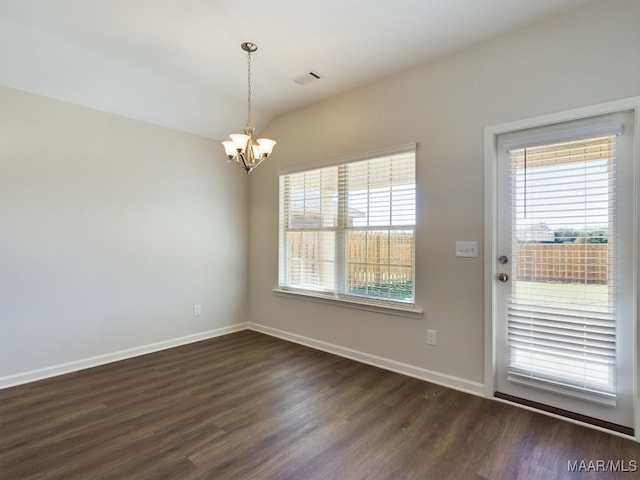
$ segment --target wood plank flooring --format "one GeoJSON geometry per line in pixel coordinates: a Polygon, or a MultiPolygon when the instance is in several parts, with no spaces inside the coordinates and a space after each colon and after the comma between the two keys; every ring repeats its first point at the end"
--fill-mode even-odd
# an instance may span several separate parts
{"type": "Polygon", "coordinates": [[[640,472],[619,471],[640,468],[640,444],[632,441],[414,379],[250,331],[242,332],[0,391],[0,480],[199,479],[305,479],[446,479],[639,479],[640,472]],[[595,461],[614,461],[618,472],[604,472],[595,461]],[[581,472],[569,471],[582,463],[581,472]]]}

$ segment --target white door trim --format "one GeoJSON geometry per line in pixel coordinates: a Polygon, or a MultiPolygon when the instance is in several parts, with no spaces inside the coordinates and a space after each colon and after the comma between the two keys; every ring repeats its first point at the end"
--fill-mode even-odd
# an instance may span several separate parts
{"type": "MultiPolygon", "coordinates": [[[[497,139],[501,134],[616,112],[633,110],[635,114],[634,156],[635,178],[635,206],[633,231],[635,235],[633,258],[635,267],[633,274],[636,296],[634,307],[634,335],[635,341],[633,352],[634,366],[639,364],[640,327],[638,318],[640,293],[639,279],[640,273],[640,262],[638,248],[640,231],[640,96],[636,96],[609,102],[487,127],[485,129],[485,157],[484,161],[485,173],[485,210],[484,219],[485,223],[484,242],[484,305],[485,339],[484,392],[487,398],[493,398],[496,384],[496,334],[494,326],[494,314],[497,305],[495,287],[497,244],[497,139]]],[[[636,368],[633,405],[638,405],[640,400],[640,368],[636,368]]],[[[634,411],[635,421],[635,440],[640,442],[640,411],[634,411]]]]}

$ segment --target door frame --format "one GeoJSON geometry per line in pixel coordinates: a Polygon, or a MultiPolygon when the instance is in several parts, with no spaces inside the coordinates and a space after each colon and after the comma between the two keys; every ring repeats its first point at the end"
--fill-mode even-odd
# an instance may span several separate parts
{"type": "MultiPolygon", "coordinates": [[[[640,342],[639,314],[640,310],[640,255],[638,244],[640,237],[640,95],[604,103],[486,127],[484,134],[485,152],[484,165],[485,169],[484,256],[484,317],[485,335],[484,396],[503,402],[512,403],[494,397],[496,382],[496,336],[495,319],[498,306],[496,296],[497,254],[497,189],[498,137],[506,133],[612,113],[632,110],[634,114],[634,207],[634,263],[633,274],[634,290],[636,298],[633,306],[634,312],[634,326],[633,364],[638,366],[640,342]]],[[[628,438],[640,441],[640,367],[636,367],[634,382],[633,397],[636,408],[634,415],[635,437],[603,429],[596,426],[545,412],[539,411],[541,413],[628,438]]],[[[522,405],[514,404],[523,408],[532,409],[522,405]]]]}

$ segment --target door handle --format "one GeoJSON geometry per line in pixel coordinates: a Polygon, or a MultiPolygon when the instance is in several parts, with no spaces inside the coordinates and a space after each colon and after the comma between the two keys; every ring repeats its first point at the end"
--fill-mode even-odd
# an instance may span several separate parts
{"type": "Polygon", "coordinates": [[[501,274],[498,274],[497,278],[499,281],[504,283],[508,281],[509,279],[509,278],[508,274],[504,273],[499,273],[501,274]]]}

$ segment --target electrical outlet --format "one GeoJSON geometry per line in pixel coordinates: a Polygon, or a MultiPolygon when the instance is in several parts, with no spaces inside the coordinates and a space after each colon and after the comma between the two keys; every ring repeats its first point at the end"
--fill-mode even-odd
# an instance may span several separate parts
{"type": "Polygon", "coordinates": [[[200,316],[201,314],[201,306],[200,304],[196,304],[194,305],[193,306],[193,316],[200,316]]]}
{"type": "Polygon", "coordinates": [[[437,343],[437,331],[435,330],[427,330],[427,344],[435,346],[437,343]]]}

